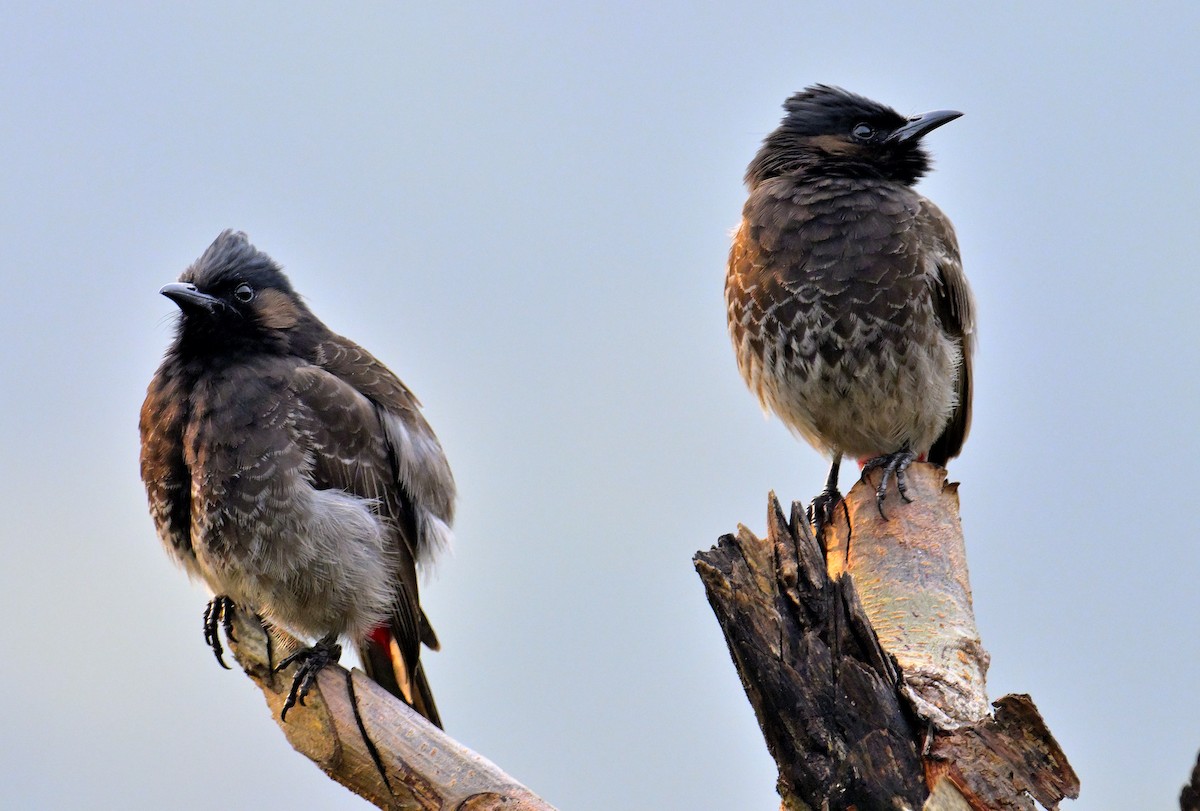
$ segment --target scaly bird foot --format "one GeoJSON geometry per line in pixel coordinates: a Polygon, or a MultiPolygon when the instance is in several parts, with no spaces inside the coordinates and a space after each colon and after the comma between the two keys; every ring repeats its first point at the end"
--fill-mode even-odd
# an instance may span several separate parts
{"type": "Polygon", "coordinates": [[[824,490],[812,501],[807,510],[807,517],[814,530],[814,536],[824,545],[824,533],[826,528],[832,524],[835,509],[843,500],[843,496],[835,486],[824,490]]]}
{"type": "Polygon", "coordinates": [[[233,630],[233,621],[235,606],[230,597],[217,595],[209,602],[204,613],[204,638],[206,643],[211,649],[220,665],[226,669],[230,669],[229,665],[223,660],[223,649],[220,638],[219,625],[224,631],[227,639],[235,641],[233,630]]]}
{"type": "Polygon", "coordinates": [[[286,721],[287,712],[298,703],[304,705],[305,699],[321,670],[328,665],[339,661],[342,651],[341,647],[336,641],[336,635],[328,635],[320,640],[311,647],[298,650],[287,657],[276,667],[274,672],[278,673],[294,663],[298,664],[291,688],[281,712],[281,720],[286,721]]]}
{"type": "Polygon", "coordinates": [[[864,476],[874,469],[882,469],[883,473],[880,484],[876,490],[876,498],[877,508],[882,519],[887,520],[883,505],[889,483],[894,476],[901,499],[910,504],[912,500],[907,493],[906,471],[916,457],[912,450],[907,447],[893,453],[880,455],[869,460],[865,463],[862,472],[864,476]]]}
{"type": "Polygon", "coordinates": [[[824,490],[814,499],[807,512],[808,521],[813,525],[815,537],[824,549],[824,531],[832,522],[834,511],[843,498],[838,488],[838,479],[842,455],[842,451],[837,451],[833,456],[830,469],[824,490]]]}

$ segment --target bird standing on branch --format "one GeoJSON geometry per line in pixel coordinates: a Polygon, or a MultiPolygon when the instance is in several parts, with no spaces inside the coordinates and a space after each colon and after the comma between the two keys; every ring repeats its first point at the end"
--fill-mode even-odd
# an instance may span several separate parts
{"type": "Polygon", "coordinates": [[[906,500],[905,472],[912,460],[923,457],[941,466],[960,453],[970,425],[974,307],[950,219],[912,187],[931,167],[921,137],[962,114],[941,110],[907,118],[881,104],[832,86],[815,85],[787,99],[783,122],[766,139],[744,176],[750,193],[731,250],[725,289],[729,326],[741,374],[764,408],[774,411],[788,427],[834,460],[824,492],[813,502],[812,517],[822,527],[838,502],[837,475],[843,454],[858,458],[865,470],[883,469],[876,500],[881,517],[888,483],[894,476],[901,497],[906,500]]]}
{"type": "Polygon", "coordinates": [[[300,663],[284,712],[304,697],[320,669],[340,656],[340,636],[356,643],[368,675],[440,727],[440,719],[419,659],[421,644],[437,650],[439,643],[419,603],[417,569],[450,541],[456,488],[447,460],[415,397],[393,373],[363,348],[329,330],[307,307],[278,266],[239,232],[224,231],[180,278],[160,291],[181,309],[176,335],[150,385],[141,413],[141,471],[157,531],[168,551],[190,575],[204,580],[216,595],[205,617],[206,638],[222,660],[217,626],[232,603],[319,642],[284,661],[300,663]]]}

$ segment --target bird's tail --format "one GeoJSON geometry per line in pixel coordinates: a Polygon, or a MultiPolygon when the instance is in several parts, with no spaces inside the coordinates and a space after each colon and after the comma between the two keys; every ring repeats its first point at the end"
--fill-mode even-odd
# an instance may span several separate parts
{"type": "MultiPolygon", "coordinates": [[[[358,643],[358,651],[366,674],[386,690],[402,700],[435,725],[442,729],[442,723],[430,688],[419,659],[410,668],[394,635],[387,626],[380,626],[371,632],[366,639],[358,643]]],[[[437,641],[422,615],[424,640],[429,647],[436,649],[437,641]]]]}

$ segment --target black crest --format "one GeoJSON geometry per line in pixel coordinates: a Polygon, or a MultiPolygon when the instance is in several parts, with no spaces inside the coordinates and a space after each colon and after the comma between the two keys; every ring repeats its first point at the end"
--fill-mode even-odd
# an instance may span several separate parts
{"type": "Polygon", "coordinates": [[[290,281],[270,256],[255,247],[244,232],[226,228],[208,247],[203,253],[180,277],[180,282],[188,282],[207,292],[215,292],[231,285],[246,282],[259,289],[273,288],[290,295],[295,295],[290,281]]]}
{"type": "Polygon", "coordinates": [[[773,177],[798,173],[807,173],[830,177],[872,178],[912,185],[930,169],[930,158],[921,146],[920,133],[904,135],[914,119],[907,118],[890,107],[837,87],[817,83],[793,95],[783,104],[786,114],[778,128],[765,139],[762,147],[747,169],[745,181],[752,188],[773,177]]]}

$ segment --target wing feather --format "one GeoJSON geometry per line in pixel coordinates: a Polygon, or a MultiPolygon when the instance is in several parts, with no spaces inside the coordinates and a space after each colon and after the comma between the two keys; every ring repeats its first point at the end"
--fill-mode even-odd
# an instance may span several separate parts
{"type": "Polygon", "coordinates": [[[970,430],[972,406],[972,359],[975,341],[975,305],[963,268],[957,240],[950,220],[931,202],[923,198],[918,214],[919,230],[925,242],[921,251],[932,265],[935,312],[946,334],[960,342],[961,360],[957,382],[957,404],[946,427],[931,448],[928,457],[931,462],[942,465],[959,454],[970,430]]]}

